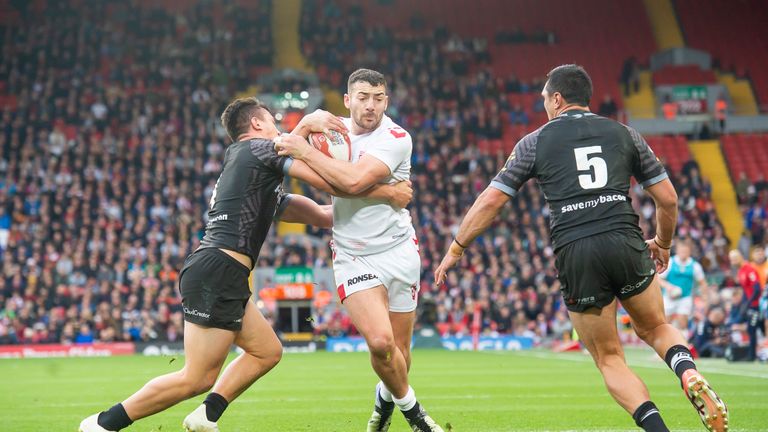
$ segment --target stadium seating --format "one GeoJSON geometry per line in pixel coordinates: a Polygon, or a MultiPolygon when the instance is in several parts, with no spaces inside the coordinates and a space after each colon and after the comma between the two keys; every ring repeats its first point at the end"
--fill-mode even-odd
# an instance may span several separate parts
{"type": "MultiPolygon", "coordinates": [[[[624,61],[631,56],[646,60],[656,49],[650,25],[642,2],[607,2],[596,0],[573,2],[565,0],[550,1],[545,8],[537,0],[486,0],[481,5],[460,0],[422,0],[410,2],[396,1],[384,3],[366,2],[362,9],[365,22],[371,25],[379,25],[396,30],[398,34],[413,34],[412,17],[417,16],[423,26],[417,30],[430,35],[437,26],[444,26],[463,37],[483,37],[488,39],[492,68],[497,76],[506,77],[513,74],[526,81],[537,79],[556,65],[573,62],[583,65],[589,70],[598,96],[609,92],[615,101],[621,101],[618,79],[624,61]],[[555,31],[556,44],[500,44],[493,42],[497,30],[512,28],[526,32],[555,31]],[[576,58],[574,52],[580,53],[576,58]]],[[[350,0],[339,0],[339,5],[354,5],[360,3],[350,0]]]]}
{"type": "Polygon", "coordinates": [[[670,168],[674,174],[680,173],[684,163],[691,161],[691,156],[688,147],[687,140],[682,136],[678,135],[676,136],[647,136],[646,140],[659,158],[670,168]]]}
{"type": "Polygon", "coordinates": [[[721,140],[723,151],[727,160],[731,173],[732,179],[739,179],[742,172],[746,173],[748,178],[753,182],[763,178],[768,171],[768,135],[762,134],[735,134],[723,136],[721,140]]]}
{"type": "Polygon", "coordinates": [[[755,54],[768,51],[768,30],[765,25],[768,20],[768,10],[762,2],[745,1],[714,0],[706,2],[706,7],[702,7],[702,3],[696,0],[678,0],[674,2],[685,38],[687,46],[704,50],[712,54],[719,65],[723,70],[735,72],[739,76],[750,77],[760,105],[768,105],[768,80],[764,80],[764,71],[768,69],[768,56],[755,54]],[[716,25],[717,31],[712,30],[716,25]]]}

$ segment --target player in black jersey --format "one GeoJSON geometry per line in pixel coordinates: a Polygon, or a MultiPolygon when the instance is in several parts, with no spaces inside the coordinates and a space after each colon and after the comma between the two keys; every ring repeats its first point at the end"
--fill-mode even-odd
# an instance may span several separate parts
{"type": "MultiPolygon", "coordinates": [[[[182,370],[153,379],[131,397],[103,412],[90,416],[81,423],[80,432],[118,431],[134,422],[213,388],[203,403],[183,421],[184,429],[195,432],[218,431],[217,421],[229,403],[278,363],[282,354],[282,346],[274,331],[250,299],[248,277],[274,219],[331,227],[333,222],[331,206],[321,206],[306,197],[284,194],[281,187],[285,174],[297,178],[320,190],[343,196],[305,164],[277,154],[274,148],[276,140],[287,142],[304,139],[309,132],[329,129],[346,130],[342,122],[330,113],[318,111],[303,118],[292,135],[280,135],[271,113],[256,98],[242,98],[231,102],[222,115],[222,123],[233,142],[226,150],[222,171],[212,194],[205,235],[198,249],[188,257],[179,277],[185,321],[184,338],[185,364],[182,370]],[[244,352],[228,365],[217,379],[232,344],[239,346],[244,352]]],[[[376,185],[359,195],[379,199],[401,208],[409,202],[412,192],[408,181],[395,185],[376,185]]]]}
{"type": "Polygon", "coordinates": [[[590,112],[588,106],[592,91],[591,79],[582,67],[574,65],[564,65],[551,70],[542,93],[549,122],[519,141],[504,166],[467,213],[453,242],[435,273],[436,283],[441,284],[445,279],[446,271],[459,260],[467,246],[490,225],[501,209],[529,178],[537,179],[551,210],[551,234],[563,297],[573,325],[601,372],[608,390],[617,402],[632,415],[637,425],[648,431],[668,431],[644,384],[626,365],[616,326],[617,297],[629,314],[637,334],[656,351],[679,377],[684,390],[709,430],[722,431],[727,429],[727,409],[697,370],[680,332],[666,322],[660,287],[656,273],[666,269],[677,216],[677,195],[663,168],[643,138],[632,128],[590,112]],[[644,242],[628,193],[632,175],[645,189],[657,206],[657,236],[644,242]]]}

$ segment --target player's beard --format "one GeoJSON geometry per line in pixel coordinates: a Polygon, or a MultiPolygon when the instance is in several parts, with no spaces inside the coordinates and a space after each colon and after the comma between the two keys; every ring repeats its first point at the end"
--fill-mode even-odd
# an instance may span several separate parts
{"type": "Polygon", "coordinates": [[[366,131],[371,132],[377,129],[381,123],[383,118],[383,113],[378,116],[375,114],[372,115],[373,122],[370,127],[366,125],[365,120],[371,118],[363,114],[359,116],[356,120],[357,126],[366,131]]]}

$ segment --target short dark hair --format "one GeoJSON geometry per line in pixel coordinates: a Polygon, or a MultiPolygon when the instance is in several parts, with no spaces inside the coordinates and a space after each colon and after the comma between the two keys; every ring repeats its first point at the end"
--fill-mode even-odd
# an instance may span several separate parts
{"type": "Polygon", "coordinates": [[[348,89],[350,89],[353,84],[357,82],[365,82],[373,86],[384,85],[385,89],[387,87],[387,83],[385,78],[383,74],[377,71],[369,69],[361,68],[355,71],[349,76],[348,83],[348,89]]]}
{"type": "Polygon", "coordinates": [[[256,116],[264,120],[264,114],[269,112],[268,108],[259,100],[255,97],[246,97],[233,100],[224,110],[221,116],[221,123],[230,139],[235,142],[240,135],[247,132],[251,118],[256,116]]]}
{"type": "Polygon", "coordinates": [[[567,102],[583,106],[588,106],[592,95],[593,88],[591,78],[583,67],[573,64],[567,64],[553,68],[547,75],[548,80],[545,89],[551,95],[558,91],[567,102]]]}

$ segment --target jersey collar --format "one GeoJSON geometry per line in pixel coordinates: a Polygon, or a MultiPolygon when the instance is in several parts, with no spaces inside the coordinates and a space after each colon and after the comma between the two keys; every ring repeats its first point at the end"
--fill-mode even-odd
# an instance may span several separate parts
{"type": "Polygon", "coordinates": [[[564,112],[557,116],[557,118],[565,117],[576,118],[595,116],[595,114],[589,111],[581,109],[573,109],[564,112]]]}

